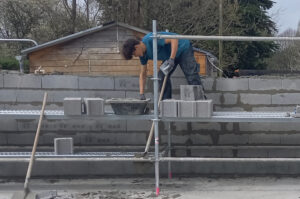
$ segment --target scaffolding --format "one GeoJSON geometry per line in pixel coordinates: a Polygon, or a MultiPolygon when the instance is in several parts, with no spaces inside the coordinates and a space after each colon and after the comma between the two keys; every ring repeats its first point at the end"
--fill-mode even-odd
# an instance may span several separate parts
{"type": "MultiPolygon", "coordinates": [[[[153,68],[154,74],[152,79],[154,87],[154,112],[148,115],[128,116],[130,115],[116,115],[112,113],[106,113],[102,116],[89,116],[85,115],[77,116],[66,116],[62,110],[45,110],[44,117],[49,120],[54,119],[92,119],[92,118],[104,120],[152,120],[154,124],[154,139],[155,147],[154,152],[144,157],[137,157],[135,152],[118,152],[112,153],[99,152],[79,153],[72,155],[56,155],[52,153],[37,152],[36,161],[42,161],[46,162],[51,161],[109,161],[123,162],[125,161],[142,162],[150,162],[154,163],[155,169],[155,183],[156,195],[158,196],[160,192],[159,181],[160,175],[159,162],[168,162],[168,172],[170,179],[172,175],[171,166],[171,162],[224,162],[228,161],[239,162],[300,162],[300,158],[223,158],[183,157],[171,157],[171,122],[257,122],[300,122],[300,118],[296,117],[295,113],[285,112],[213,112],[212,118],[181,118],[159,117],[158,110],[158,89],[157,52],[157,40],[166,38],[173,39],[215,40],[234,41],[275,41],[286,40],[299,41],[300,37],[249,37],[227,36],[213,36],[161,35],[156,31],[156,20],[153,20],[153,68]],[[166,122],[168,131],[168,140],[167,157],[159,151],[159,131],[158,122],[166,122]]],[[[34,119],[38,118],[40,114],[40,110],[0,110],[0,117],[20,119],[34,119]]],[[[29,162],[30,153],[24,152],[4,152],[0,154],[1,161],[8,162],[16,161],[17,162],[29,162]]]]}

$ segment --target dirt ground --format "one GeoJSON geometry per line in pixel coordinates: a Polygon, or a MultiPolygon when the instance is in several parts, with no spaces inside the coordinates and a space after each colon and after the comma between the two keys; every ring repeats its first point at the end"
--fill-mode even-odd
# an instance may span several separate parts
{"type": "MultiPolygon", "coordinates": [[[[154,178],[112,178],[64,180],[62,179],[35,179],[30,181],[31,192],[38,193],[44,193],[51,190],[56,190],[58,194],[57,199],[142,199],[146,198],[171,199],[196,199],[200,198],[209,199],[255,199],[300,199],[300,177],[246,177],[224,178],[212,178],[196,177],[194,178],[179,178],[169,179],[163,178],[160,182],[161,193],[158,198],[155,195],[154,178]]],[[[0,199],[9,199],[18,191],[22,190],[23,185],[21,181],[15,181],[1,180],[0,185],[0,199]]]]}

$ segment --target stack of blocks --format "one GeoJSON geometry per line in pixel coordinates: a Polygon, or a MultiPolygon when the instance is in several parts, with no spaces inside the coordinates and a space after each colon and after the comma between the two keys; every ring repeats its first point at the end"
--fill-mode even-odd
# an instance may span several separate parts
{"type": "Polygon", "coordinates": [[[200,118],[207,118],[211,117],[213,110],[213,105],[212,100],[202,100],[204,97],[204,93],[201,85],[181,85],[180,88],[181,100],[176,100],[172,99],[164,100],[161,102],[160,109],[161,116],[166,117],[177,117],[181,118],[182,117],[191,118],[195,117],[200,118]]]}
{"type": "Polygon", "coordinates": [[[73,116],[82,115],[83,112],[91,116],[96,116],[103,115],[104,113],[104,99],[100,98],[84,98],[83,100],[84,104],[82,103],[82,99],[80,98],[64,98],[64,114],[66,115],[73,116]]]}

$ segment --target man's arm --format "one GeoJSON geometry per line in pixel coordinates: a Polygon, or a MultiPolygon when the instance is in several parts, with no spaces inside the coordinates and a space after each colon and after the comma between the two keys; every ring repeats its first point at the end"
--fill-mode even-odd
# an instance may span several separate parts
{"type": "Polygon", "coordinates": [[[144,94],[144,89],[146,81],[147,73],[147,65],[145,65],[141,66],[141,67],[139,79],[140,93],[140,94],[144,94]]]}
{"type": "Polygon", "coordinates": [[[171,45],[171,53],[170,57],[171,59],[175,59],[178,48],[178,40],[176,39],[165,39],[165,43],[168,44],[170,43],[171,45]]]}

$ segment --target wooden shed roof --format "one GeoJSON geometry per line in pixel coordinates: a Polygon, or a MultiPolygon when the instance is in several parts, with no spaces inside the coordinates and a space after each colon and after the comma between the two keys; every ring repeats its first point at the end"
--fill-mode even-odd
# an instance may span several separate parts
{"type": "Polygon", "coordinates": [[[24,55],[26,55],[33,52],[49,47],[59,44],[75,39],[79,38],[83,36],[107,29],[111,27],[119,25],[119,26],[133,30],[139,32],[146,34],[150,32],[149,31],[132,26],[124,23],[118,22],[114,22],[110,23],[99,26],[75,33],[71,35],[54,40],[50,41],[40,45],[26,49],[20,52],[24,55]]]}

